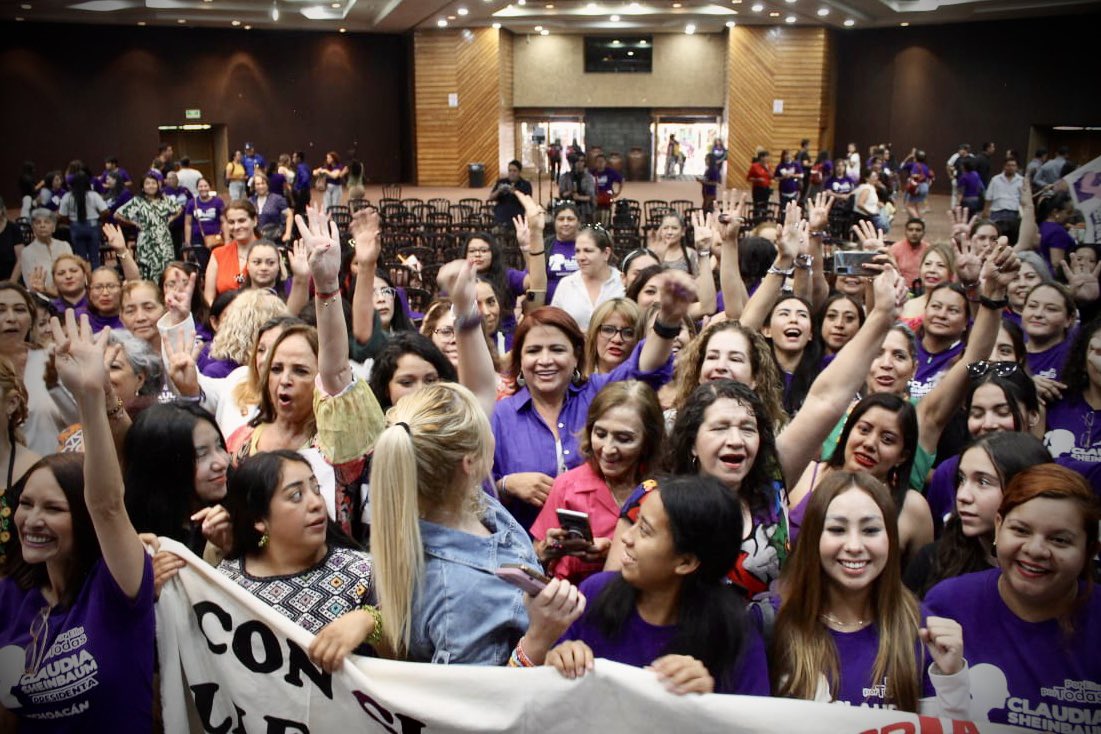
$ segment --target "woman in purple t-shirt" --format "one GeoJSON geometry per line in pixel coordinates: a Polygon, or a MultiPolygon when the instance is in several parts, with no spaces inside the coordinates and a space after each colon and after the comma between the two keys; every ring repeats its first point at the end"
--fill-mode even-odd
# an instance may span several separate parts
{"type": "Polygon", "coordinates": [[[1074,205],[1069,193],[1059,192],[1041,201],[1037,208],[1037,220],[1039,224],[1040,243],[1038,248],[1041,255],[1052,269],[1058,268],[1060,264],[1075,247],[1076,243],[1066,230],[1067,219],[1074,213],[1074,205]]]}
{"type": "Polygon", "coordinates": [[[1077,472],[1049,463],[1026,468],[1009,483],[995,520],[997,568],[947,580],[932,588],[924,600],[930,614],[948,615],[960,622],[967,637],[967,657],[970,668],[970,707],[963,718],[1001,723],[1038,731],[1091,730],[1101,716],[1097,682],[1101,680],[1101,624],[1101,598],[1093,587],[1101,507],[1089,484],[1077,472]]]}
{"type": "Polygon", "coordinates": [[[579,232],[580,216],[576,205],[570,202],[561,204],[554,210],[553,219],[555,231],[553,237],[546,238],[544,245],[547,275],[547,288],[545,303],[549,304],[560,281],[578,270],[575,255],[575,241],[579,232]]]}
{"type": "Polygon", "coordinates": [[[918,711],[920,699],[936,694],[935,713],[957,717],[966,710],[967,694],[962,629],[950,618],[928,617],[923,627],[918,601],[902,584],[899,536],[890,489],[866,473],[836,471],[820,484],[808,505],[802,536],[780,581],[780,605],[776,616],[770,665],[776,695],[820,701],[838,701],[852,705],[918,711]]]}
{"type": "Polygon", "coordinates": [[[14,523],[18,536],[0,572],[0,655],[6,662],[0,668],[0,729],[35,727],[34,721],[51,720],[50,731],[148,731],[152,728],[154,640],[154,602],[152,565],[125,510],[122,477],[111,434],[104,388],[107,377],[104,362],[106,338],[93,338],[85,319],[78,331],[74,316],[68,315],[64,331],[54,320],[57,370],[63,384],[77,400],[87,454],[55,454],[38,461],[14,488],[17,499],[14,523]]]}
{"type": "Polygon", "coordinates": [[[1076,335],[1075,319],[1077,315],[1077,306],[1073,296],[1065,286],[1052,282],[1034,286],[1027,296],[1022,316],[1022,328],[1027,336],[1027,363],[1029,371],[1036,380],[1041,397],[1046,402],[1052,402],[1060,396],[1058,380],[1062,372],[1070,346],[1076,335]]]}
{"type": "Polygon", "coordinates": [[[706,477],[682,477],[658,481],[640,506],[638,520],[623,537],[623,564],[621,572],[600,573],[583,582],[580,589],[590,602],[583,616],[574,622],[546,657],[546,663],[568,678],[580,677],[593,667],[594,656],[653,670],[667,689],[676,694],[713,692],[748,695],[769,695],[768,675],[762,642],[747,621],[743,603],[736,590],[723,582],[740,549],[726,540],[742,535],[742,512],[738,500],[717,479],[706,477]]]}

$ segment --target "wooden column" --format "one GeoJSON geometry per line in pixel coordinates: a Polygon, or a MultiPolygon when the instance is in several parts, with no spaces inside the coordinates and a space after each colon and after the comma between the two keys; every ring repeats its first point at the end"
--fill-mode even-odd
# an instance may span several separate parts
{"type": "Polygon", "coordinates": [[[471,163],[483,163],[486,169],[486,185],[492,184],[508,158],[501,159],[502,151],[512,151],[511,58],[511,41],[506,32],[493,29],[468,29],[461,31],[418,31],[414,37],[416,183],[420,185],[465,186],[469,183],[467,166],[471,163]],[[451,106],[449,98],[453,94],[457,96],[457,106],[451,106]]]}
{"type": "Polygon", "coordinates": [[[758,146],[768,149],[776,166],[781,149],[797,150],[801,139],[810,138],[812,154],[832,144],[834,112],[832,104],[833,65],[830,32],[822,28],[754,27],[737,26],[729,31],[727,49],[727,92],[725,108],[728,153],[727,186],[748,188],[745,176],[758,146]],[[781,112],[774,111],[774,103],[778,99],[784,104],[781,112]]]}

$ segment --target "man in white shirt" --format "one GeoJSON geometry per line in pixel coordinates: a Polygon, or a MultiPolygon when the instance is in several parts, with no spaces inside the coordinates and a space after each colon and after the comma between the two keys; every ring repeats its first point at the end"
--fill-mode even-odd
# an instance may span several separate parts
{"type": "Polygon", "coordinates": [[[1034,181],[1040,186],[1048,186],[1052,185],[1061,179],[1063,174],[1063,169],[1066,164],[1069,151],[1069,147],[1063,146],[1057,150],[1056,157],[1048,161],[1042,166],[1036,174],[1034,181]]]}
{"type": "Polygon", "coordinates": [[[176,171],[179,185],[189,190],[193,196],[198,196],[197,184],[203,177],[201,172],[196,169],[191,167],[191,162],[189,157],[183,157],[180,161],[180,170],[176,171]]]}
{"type": "Polygon", "coordinates": [[[997,225],[1000,232],[1010,238],[1010,242],[1015,242],[1020,223],[1019,210],[1023,177],[1017,173],[1019,165],[1017,159],[1007,155],[1002,172],[993,176],[985,193],[985,203],[982,216],[991,220],[997,225]]]}
{"type": "Polygon", "coordinates": [[[962,160],[966,158],[970,157],[970,148],[969,144],[965,143],[960,145],[955,153],[953,153],[947,161],[947,171],[951,187],[951,207],[955,209],[959,204],[958,187],[958,177],[962,169],[962,160]]]}

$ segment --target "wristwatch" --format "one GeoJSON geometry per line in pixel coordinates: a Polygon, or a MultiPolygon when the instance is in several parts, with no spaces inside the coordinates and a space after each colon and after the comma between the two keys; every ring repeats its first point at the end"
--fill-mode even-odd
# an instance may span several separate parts
{"type": "Polygon", "coordinates": [[[770,275],[779,275],[786,278],[791,277],[794,273],[795,268],[782,269],[777,267],[774,265],[768,269],[767,274],[770,275]]]}
{"type": "Polygon", "coordinates": [[[794,260],[794,264],[796,268],[808,270],[812,269],[813,260],[813,256],[806,253],[801,253],[796,256],[794,260]]]}

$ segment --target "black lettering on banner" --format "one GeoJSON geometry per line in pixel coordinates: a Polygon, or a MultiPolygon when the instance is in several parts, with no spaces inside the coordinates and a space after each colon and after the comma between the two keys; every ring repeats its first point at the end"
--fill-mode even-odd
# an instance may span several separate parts
{"type": "Polygon", "coordinates": [[[304,685],[300,674],[304,673],[328,699],[332,700],[332,676],[313,665],[305,651],[291,640],[286,640],[289,649],[288,664],[288,671],[283,680],[300,688],[304,685]]]}
{"type": "Polygon", "coordinates": [[[424,730],[425,723],[403,714],[393,714],[365,693],[357,690],[352,692],[363,711],[374,720],[380,724],[391,734],[418,734],[424,730]],[[396,718],[401,728],[396,729],[391,726],[396,718]],[[371,711],[372,707],[382,718],[371,711]]]}
{"type": "Polygon", "coordinates": [[[210,734],[247,734],[242,722],[246,715],[244,711],[234,704],[237,718],[236,726],[232,730],[233,720],[228,718],[216,726],[211,721],[216,693],[219,689],[219,685],[215,683],[204,683],[191,686],[196,706],[204,731],[210,734]]]}
{"type": "Polygon", "coordinates": [[[263,716],[264,719],[267,724],[266,734],[290,734],[293,732],[297,734],[310,734],[309,727],[302,723],[271,716],[263,716]]]}
{"type": "Polygon", "coordinates": [[[254,673],[270,673],[279,669],[282,665],[282,655],[278,641],[270,629],[261,622],[253,620],[244,623],[238,626],[233,635],[233,651],[238,660],[254,673]],[[264,656],[262,661],[256,659],[252,641],[253,635],[258,635],[263,646],[264,656]]]}
{"type": "Polygon", "coordinates": [[[221,624],[222,629],[227,632],[232,629],[232,619],[228,613],[215,603],[207,601],[201,601],[193,605],[193,611],[195,612],[200,630],[207,640],[210,651],[215,654],[223,654],[228,647],[224,644],[215,644],[207,633],[203,626],[203,617],[208,614],[214,615],[221,624]]]}

